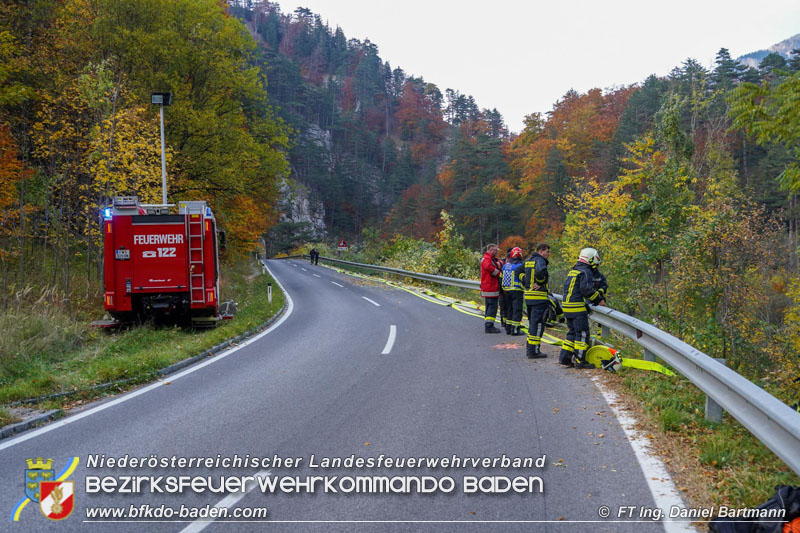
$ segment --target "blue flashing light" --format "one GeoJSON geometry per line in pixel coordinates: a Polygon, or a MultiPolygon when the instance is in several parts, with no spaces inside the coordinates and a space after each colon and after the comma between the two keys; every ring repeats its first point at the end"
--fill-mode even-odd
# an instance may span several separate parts
{"type": "Polygon", "coordinates": [[[110,220],[112,217],[112,210],[109,206],[109,208],[105,208],[103,211],[104,219],[106,220],[110,220]]]}
{"type": "Polygon", "coordinates": [[[206,216],[211,218],[212,214],[210,207],[207,206],[206,211],[206,216]]]}

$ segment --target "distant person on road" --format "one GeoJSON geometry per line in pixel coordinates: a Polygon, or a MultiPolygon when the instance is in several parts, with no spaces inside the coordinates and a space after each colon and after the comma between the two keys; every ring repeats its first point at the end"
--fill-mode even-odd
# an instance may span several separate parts
{"type": "Polygon", "coordinates": [[[502,269],[502,281],[501,286],[506,302],[506,333],[515,336],[525,335],[522,331],[523,283],[524,273],[523,252],[521,248],[515,247],[510,250],[508,259],[502,269]]]}
{"type": "Polygon", "coordinates": [[[319,252],[314,248],[313,247],[309,253],[310,259],[311,264],[318,264],[319,254],[319,252]]]}
{"type": "Polygon", "coordinates": [[[585,248],[581,250],[577,262],[569,272],[564,284],[563,310],[567,321],[568,331],[566,338],[562,345],[559,361],[562,365],[578,368],[595,368],[592,364],[586,361],[585,355],[589,347],[590,333],[588,317],[589,311],[588,303],[601,306],[605,306],[605,296],[608,286],[604,275],[599,272],[600,257],[598,252],[593,248],[585,248]]]}
{"type": "Polygon", "coordinates": [[[529,319],[526,356],[530,359],[547,357],[541,350],[541,343],[545,327],[545,314],[550,304],[548,299],[549,283],[548,261],[551,253],[549,245],[543,243],[538,245],[535,251],[524,264],[525,272],[525,283],[524,300],[527,307],[527,312],[529,319]]]}
{"type": "Polygon", "coordinates": [[[481,269],[481,296],[485,298],[485,333],[499,333],[502,331],[494,326],[498,309],[498,302],[500,291],[499,277],[501,272],[499,262],[497,256],[498,248],[496,244],[488,244],[484,255],[480,265],[481,269]]]}

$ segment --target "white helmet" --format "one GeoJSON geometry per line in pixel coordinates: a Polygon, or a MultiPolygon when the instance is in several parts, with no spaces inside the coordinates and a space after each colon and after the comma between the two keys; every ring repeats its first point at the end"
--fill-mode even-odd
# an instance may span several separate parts
{"type": "Polygon", "coordinates": [[[580,251],[578,260],[586,263],[593,267],[598,266],[601,261],[599,254],[596,249],[592,248],[585,248],[580,251]]]}

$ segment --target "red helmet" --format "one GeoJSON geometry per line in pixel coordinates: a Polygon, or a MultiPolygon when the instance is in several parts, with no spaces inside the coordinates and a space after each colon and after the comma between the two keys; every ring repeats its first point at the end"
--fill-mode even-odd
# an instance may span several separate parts
{"type": "Polygon", "coordinates": [[[522,249],[518,247],[514,247],[511,251],[510,253],[510,257],[513,258],[522,258],[523,254],[523,253],[522,249]]]}

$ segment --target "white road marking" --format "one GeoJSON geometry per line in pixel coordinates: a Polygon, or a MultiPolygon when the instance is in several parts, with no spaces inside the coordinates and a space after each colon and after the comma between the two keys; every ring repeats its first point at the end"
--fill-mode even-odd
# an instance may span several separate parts
{"type": "Polygon", "coordinates": [[[320,278],[321,278],[321,276],[317,274],[313,274],[313,276],[320,278]]]}
{"type": "Polygon", "coordinates": [[[338,286],[342,288],[344,288],[344,285],[338,283],[333,281],[331,281],[331,283],[338,286]]]}
{"type": "Polygon", "coordinates": [[[381,354],[386,355],[390,353],[393,347],[396,337],[396,325],[390,325],[389,338],[388,336],[387,342],[381,354]]]}
{"type": "MultiPolygon", "coordinates": [[[[246,495],[258,486],[258,482],[253,482],[249,489],[230,494],[213,506],[217,508],[231,508],[246,495]]],[[[181,531],[181,533],[196,533],[201,531],[204,529],[214,521],[214,519],[201,519],[190,524],[181,531]]],[[[254,477],[266,477],[270,475],[271,471],[262,470],[255,474],[254,477]]]]}
{"type": "Polygon", "coordinates": [[[380,304],[372,300],[371,299],[364,296],[362,296],[362,298],[374,305],[379,307],[380,305],[380,304]]]}
{"type": "Polygon", "coordinates": [[[303,267],[301,267],[301,270],[305,272],[307,272],[307,269],[303,267]]]}
{"type": "Polygon", "coordinates": [[[669,519],[669,512],[672,507],[686,509],[686,505],[683,501],[672,480],[665,466],[660,459],[650,452],[651,443],[649,438],[636,429],[636,420],[617,408],[617,396],[615,392],[603,384],[599,378],[593,377],[592,379],[618,420],[633,450],[642,470],[656,505],[661,508],[663,515],[668,520],[662,520],[666,533],[681,532],[695,532],[690,520],[682,521],[669,519]]]}
{"type": "Polygon", "coordinates": [[[287,308],[285,314],[271,326],[262,332],[217,355],[177,373],[167,376],[163,376],[162,380],[90,409],[84,412],[70,416],[36,430],[22,434],[18,437],[0,442],[0,450],[6,449],[62,427],[109,408],[125,402],[159,387],[163,387],[165,381],[173,382],[185,376],[223,359],[272,332],[285,322],[292,313],[293,309],[293,300],[275,275],[266,267],[269,272],[285,295],[287,308]]]}
{"type": "Polygon", "coordinates": [[[298,266],[294,263],[290,263],[293,267],[297,267],[298,266]]]}

